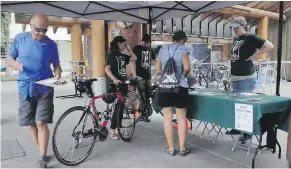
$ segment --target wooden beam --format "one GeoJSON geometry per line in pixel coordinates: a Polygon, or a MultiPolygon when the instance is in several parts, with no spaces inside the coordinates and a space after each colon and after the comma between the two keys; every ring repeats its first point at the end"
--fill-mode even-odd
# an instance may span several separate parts
{"type": "Polygon", "coordinates": [[[93,77],[105,77],[105,68],[104,70],[105,62],[105,54],[106,56],[105,49],[105,27],[104,20],[92,20],[91,23],[91,29],[92,47],[92,59],[93,77]]]}
{"type": "MultiPolygon", "coordinates": [[[[268,11],[272,12],[276,12],[277,10],[278,8],[279,10],[279,2],[277,3],[271,7],[267,9],[268,11]]],[[[286,3],[287,2],[284,2],[284,6],[286,3]]]]}
{"type": "MultiPolygon", "coordinates": [[[[58,17],[48,16],[49,21],[48,25],[50,26],[67,27],[71,27],[76,24],[86,24],[90,25],[91,24],[90,20],[84,19],[69,18],[63,17],[58,17]]],[[[16,14],[15,17],[15,23],[20,24],[29,24],[30,22],[31,15],[20,14],[16,14]]]]}
{"type": "Polygon", "coordinates": [[[253,1],[255,2],[251,2],[244,6],[250,7],[253,7],[260,3],[260,1],[253,1]]]}
{"type": "MultiPolygon", "coordinates": [[[[268,35],[268,17],[266,16],[262,18],[261,18],[259,22],[259,28],[258,33],[260,37],[266,40],[268,38],[267,33],[268,35]]],[[[259,60],[265,60],[266,56],[266,54],[263,54],[259,56],[258,59],[259,60]]]]}
{"type": "MultiPolygon", "coordinates": [[[[82,37],[82,31],[81,26],[80,24],[76,24],[72,26],[71,31],[71,47],[72,61],[82,61],[83,59],[83,54],[82,37]]],[[[79,67],[75,64],[73,64],[72,67],[75,73],[83,74],[83,68],[81,67],[79,67]]]]}
{"type": "Polygon", "coordinates": [[[279,1],[270,1],[268,4],[263,7],[263,10],[267,10],[266,11],[271,7],[279,3],[277,2],[279,1]]]}
{"type": "MultiPolygon", "coordinates": [[[[220,9],[216,12],[227,14],[233,15],[237,15],[249,17],[254,18],[262,18],[266,16],[271,20],[278,21],[279,19],[279,14],[277,13],[266,11],[258,9],[251,8],[244,6],[237,5],[227,8],[220,9]]],[[[284,21],[286,18],[284,15],[283,17],[284,21]]]]}
{"type": "MultiPolygon", "coordinates": [[[[291,6],[291,2],[289,1],[285,1],[284,3],[284,7],[283,11],[287,8],[291,6]]],[[[279,12],[279,4],[278,6],[274,12],[280,13],[279,12]]]]}
{"type": "Polygon", "coordinates": [[[291,7],[287,8],[284,10],[284,13],[286,13],[290,11],[291,11],[291,7]]]}
{"type": "Polygon", "coordinates": [[[268,1],[263,1],[258,4],[252,7],[253,8],[261,9],[266,5],[271,2],[268,1]]]}
{"type": "Polygon", "coordinates": [[[108,45],[107,43],[109,49],[110,47],[110,43],[113,39],[114,37],[112,35],[112,31],[111,33],[112,29],[116,28],[115,27],[115,22],[109,22],[108,25],[108,31],[107,29],[108,33],[108,45]]]}
{"type": "MultiPolygon", "coordinates": [[[[209,37],[197,37],[189,36],[191,37],[187,37],[187,42],[196,43],[208,43],[219,44],[232,43],[232,38],[225,38],[209,37]]],[[[152,41],[159,41],[168,42],[172,42],[172,36],[166,35],[162,35],[158,36],[152,36],[152,41]]]]}
{"type": "Polygon", "coordinates": [[[284,9],[283,13],[286,13],[290,11],[291,9],[291,2],[287,3],[289,4],[284,5],[284,9]]]}

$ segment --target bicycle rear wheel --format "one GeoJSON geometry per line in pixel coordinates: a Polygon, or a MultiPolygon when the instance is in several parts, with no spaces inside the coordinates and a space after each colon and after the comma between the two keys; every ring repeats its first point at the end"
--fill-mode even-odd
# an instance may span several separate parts
{"type": "Polygon", "coordinates": [[[117,117],[122,117],[122,119],[118,120],[117,121],[117,127],[120,138],[124,141],[130,141],[133,136],[135,130],[135,126],[136,122],[135,114],[132,101],[127,97],[125,97],[125,102],[123,103],[118,103],[116,106],[116,108],[118,115],[117,117]],[[121,110],[121,109],[123,105],[123,110],[121,110]],[[122,113],[122,115],[118,114],[121,113],[122,113]]]}
{"type": "Polygon", "coordinates": [[[55,127],[53,131],[52,141],[52,145],[54,154],[59,162],[67,166],[75,166],[81,163],[89,156],[93,149],[97,138],[98,133],[96,129],[98,125],[95,119],[91,113],[84,107],[80,106],[76,106],[71,108],[64,112],[58,120],[55,127]],[[58,143],[57,134],[58,134],[61,133],[62,135],[60,142],[63,142],[64,138],[63,136],[65,133],[69,133],[68,135],[71,137],[70,142],[66,144],[63,146],[58,147],[58,143]],[[84,155],[81,155],[81,157],[76,159],[77,160],[73,160],[73,154],[74,150],[78,151],[77,150],[84,147],[90,148],[86,151],[84,151],[84,155]],[[61,124],[65,124],[64,130],[65,129],[67,129],[69,124],[72,124],[74,120],[78,121],[76,126],[74,128],[62,133],[63,132],[58,132],[61,127],[62,129],[61,124]],[[87,129],[85,130],[86,125],[88,117],[89,116],[93,123],[93,125],[87,129]],[[70,115],[74,118],[66,123],[62,123],[67,116],[70,115]],[[88,142],[92,144],[88,144],[83,140],[87,138],[93,138],[91,139],[93,140],[88,142]],[[66,150],[65,154],[60,153],[60,149],[66,147],[67,147],[66,150]],[[66,159],[66,156],[69,150],[71,145],[72,145],[72,147],[68,157],[66,159]],[[77,129],[80,124],[81,126],[81,130],[77,129]],[[79,119],[75,117],[81,116],[81,118],[79,119]],[[82,144],[84,142],[87,144],[82,144]]]}

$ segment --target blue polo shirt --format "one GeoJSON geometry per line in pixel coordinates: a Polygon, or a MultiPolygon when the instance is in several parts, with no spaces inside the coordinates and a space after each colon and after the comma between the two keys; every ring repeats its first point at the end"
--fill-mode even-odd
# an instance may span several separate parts
{"type": "Polygon", "coordinates": [[[52,40],[46,36],[41,40],[33,39],[30,32],[24,32],[16,35],[10,47],[8,52],[9,56],[13,58],[19,60],[17,61],[23,65],[23,71],[19,72],[18,83],[18,87],[19,93],[25,97],[30,96],[30,97],[40,95],[48,92],[52,88],[34,83],[37,81],[42,80],[53,77],[53,73],[51,68],[51,64],[58,64],[60,63],[58,55],[57,44],[52,40]]]}

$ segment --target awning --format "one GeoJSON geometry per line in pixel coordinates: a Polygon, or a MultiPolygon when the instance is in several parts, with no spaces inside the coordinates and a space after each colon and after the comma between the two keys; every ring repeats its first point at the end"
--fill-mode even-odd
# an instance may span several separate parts
{"type": "MultiPolygon", "coordinates": [[[[26,14],[43,13],[47,15],[55,16],[92,19],[121,21],[143,23],[151,23],[155,21],[177,18],[197,13],[201,13],[244,3],[247,1],[5,1],[1,1],[1,10],[5,12],[22,13],[26,14]]],[[[280,96],[280,77],[282,45],[283,6],[284,6],[282,1],[280,1],[280,8],[279,13],[280,13],[278,37],[278,64],[277,71],[276,94],[280,96]]]]}
{"type": "Polygon", "coordinates": [[[1,1],[1,10],[7,12],[31,14],[38,13],[43,13],[47,15],[55,16],[92,19],[109,20],[133,22],[142,23],[146,23],[173,18],[177,18],[185,16],[192,14],[205,12],[235,5],[245,3],[245,1],[1,1]]]}

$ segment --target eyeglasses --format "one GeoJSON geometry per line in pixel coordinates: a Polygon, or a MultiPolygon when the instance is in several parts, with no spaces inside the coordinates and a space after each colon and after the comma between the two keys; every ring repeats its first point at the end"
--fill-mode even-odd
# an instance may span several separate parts
{"type": "Polygon", "coordinates": [[[39,28],[34,25],[32,25],[34,28],[36,32],[41,33],[39,32],[46,33],[48,29],[49,28],[41,29],[43,28],[39,28]]]}

